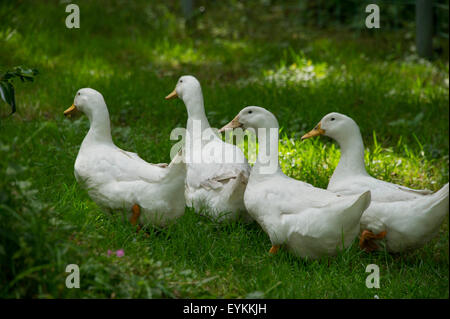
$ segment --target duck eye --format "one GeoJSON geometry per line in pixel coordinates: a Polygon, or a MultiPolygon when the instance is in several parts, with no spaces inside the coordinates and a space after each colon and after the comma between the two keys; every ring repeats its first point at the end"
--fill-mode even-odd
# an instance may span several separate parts
{"type": "Polygon", "coordinates": [[[79,97],[80,93],[79,91],[77,95],[78,95],[79,97]]]}
{"type": "Polygon", "coordinates": [[[335,119],[334,117],[329,120],[333,121],[335,120],[335,119]]]}
{"type": "Polygon", "coordinates": [[[248,111],[248,114],[251,114],[252,112],[252,110],[248,111]]]}
{"type": "Polygon", "coordinates": [[[180,83],[184,82],[182,81],[184,80],[180,80],[180,83]]]}

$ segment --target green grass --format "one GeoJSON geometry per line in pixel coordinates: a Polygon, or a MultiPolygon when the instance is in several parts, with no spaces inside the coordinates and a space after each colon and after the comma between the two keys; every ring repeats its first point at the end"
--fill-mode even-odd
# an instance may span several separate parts
{"type": "Polygon", "coordinates": [[[0,68],[23,64],[40,70],[35,83],[16,84],[18,113],[10,117],[6,105],[0,105],[0,297],[104,297],[235,298],[256,297],[279,298],[373,298],[375,294],[382,298],[449,298],[449,235],[447,218],[438,237],[419,250],[395,255],[383,252],[370,255],[358,250],[357,243],[337,256],[314,261],[298,258],[283,250],[276,256],[269,256],[270,241],[257,224],[217,224],[188,210],[178,222],[164,229],[149,228],[138,233],[119,214],[112,216],[104,214],[75,182],[72,166],[89,125],[86,117],[71,121],[63,118],[62,112],[71,105],[76,91],[82,87],[92,87],[103,93],[111,114],[113,139],[119,147],[138,153],[149,162],[167,162],[173,141],[168,140],[171,129],[185,126],[187,115],[182,101],[168,102],[163,99],[173,88],[180,74],[195,74],[202,83],[207,114],[212,126],[220,127],[231,119],[247,104],[268,107],[277,117],[281,126],[280,161],[285,174],[325,188],[339,157],[339,148],[326,137],[300,142],[300,136],[311,129],[327,112],[336,111],[352,116],[360,126],[366,146],[366,162],[369,173],[378,178],[416,188],[440,189],[449,179],[449,130],[448,57],[441,57],[431,62],[422,61],[409,49],[414,42],[404,32],[331,30],[306,29],[279,7],[261,8],[256,1],[244,8],[237,2],[208,4],[194,31],[184,27],[177,1],[150,4],[146,1],[127,2],[79,1],[81,12],[81,29],[66,30],[64,5],[37,1],[23,1],[13,4],[3,3],[0,7],[0,68]],[[74,263],[80,265],[81,289],[66,289],[65,266],[74,263]],[[372,262],[380,266],[380,289],[367,289],[365,267],[372,262]],[[107,256],[107,250],[124,249],[125,257],[107,256]]]}

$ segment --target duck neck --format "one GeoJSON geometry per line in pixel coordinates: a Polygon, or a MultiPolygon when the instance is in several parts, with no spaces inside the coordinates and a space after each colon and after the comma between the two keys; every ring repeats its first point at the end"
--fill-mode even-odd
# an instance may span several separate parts
{"type": "Polygon", "coordinates": [[[278,157],[278,151],[279,131],[278,127],[272,127],[270,128],[258,128],[257,134],[258,140],[258,153],[257,158],[251,173],[257,176],[262,177],[267,177],[276,174],[280,170],[279,166],[278,157]]]}
{"type": "Polygon", "coordinates": [[[96,108],[90,112],[86,112],[90,122],[90,129],[83,142],[84,147],[85,146],[93,144],[113,144],[111,133],[109,113],[106,107],[102,108],[96,108]]]}
{"type": "Polygon", "coordinates": [[[345,177],[359,175],[368,175],[365,168],[364,155],[364,145],[359,128],[351,133],[353,134],[349,134],[344,138],[336,139],[340,147],[341,151],[341,156],[338,164],[333,174],[333,178],[341,177],[345,177]]]}
{"type": "Polygon", "coordinates": [[[210,125],[208,121],[205,113],[203,97],[201,91],[194,93],[182,98],[186,106],[188,114],[187,130],[191,135],[193,132],[194,126],[199,125],[202,132],[206,129],[210,128],[210,125]]]}

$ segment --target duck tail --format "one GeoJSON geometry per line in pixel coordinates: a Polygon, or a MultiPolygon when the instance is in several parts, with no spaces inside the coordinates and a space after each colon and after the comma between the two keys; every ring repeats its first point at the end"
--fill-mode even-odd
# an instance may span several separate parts
{"type": "Polygon", "coordinates": [[[364,211],[369,207],[371,200],[371,193],[369,190],[357,196],[352,196],[352,202],[345,208],[341,211],[341,215],[343,218],[343,224],[345,228],[345,225],[352,226],[356,221],[359,226],[360,219],[364,211]]]}
{"type": "Polygon", "coordinates": [[[360,215],[368,208],[371,202],[371,192],[368,190],[360,195],[359,196],[356,200],[349,208],[350,209],[355,209],[355,210],[360,212],[360,215]]]}
{"type": "Polygon", "coordinates": [[[417,208],[417,213],[411,221],[411,223],[414,223],[415,235],[416,238],[421,238],[419,242],[425,243],[437,234],[443,221],[449,210],[449,184],[447,183],[438,191],[430,195],[419,198],[413,203],[417,208]]]}
{"type": "Polygon", "coordinates": [[[178,176],[184,180],[186,176],[186,164],[184,160],[183,156],[180,150],[175,156],[169,164],[166,169],[168,170],[166,177],[166,178],[171,179],[176,178],[174,177],[178,176]]]}
{"type": "Polygon", "coordinates": [[[427,209],[425,214],[428,219],[436,220],[440,224],[442,220],[449,211],[449,183],[445,184],[440,190],[430,195],[429,194],[430,201],[427,201],[427,205],[430,209],[427,209]],[[431,206],[430,204],[431,201],[431,206]]]}

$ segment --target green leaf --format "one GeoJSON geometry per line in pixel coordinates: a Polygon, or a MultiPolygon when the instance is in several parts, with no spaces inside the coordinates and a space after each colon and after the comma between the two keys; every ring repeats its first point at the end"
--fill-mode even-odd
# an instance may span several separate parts
{"type": "Polygon", "coordinates": [[[23,83],[25,80],[29,81],[33,81],[34,77],[34,76],[38,74],[38,71],[35,69],[25,69],[20,66],[14,68],[14,75],[20,78],[23,83]]]}
{"type": "Polygon", "coordinates": [[[9,82],[5,81],[0,81],[0,97],[3,101],[11,106],[12,114],[16,111],[15,94],[13,85],[9,82]]]}
{"type": "Polygon", "coordinates": [[[21,66],[17,66],[11,71],[7,71],[0,75],[0,100],[2,100],[6,103],[10,105],[12,110],[11,114],[15,113],[16,109],[15,95],[15,91],[12,82],[15,78],[19,78],[23,82],[28,81],[33,82],[34,78],[39,72],[35,69],[24,68],[21,66]]]}

